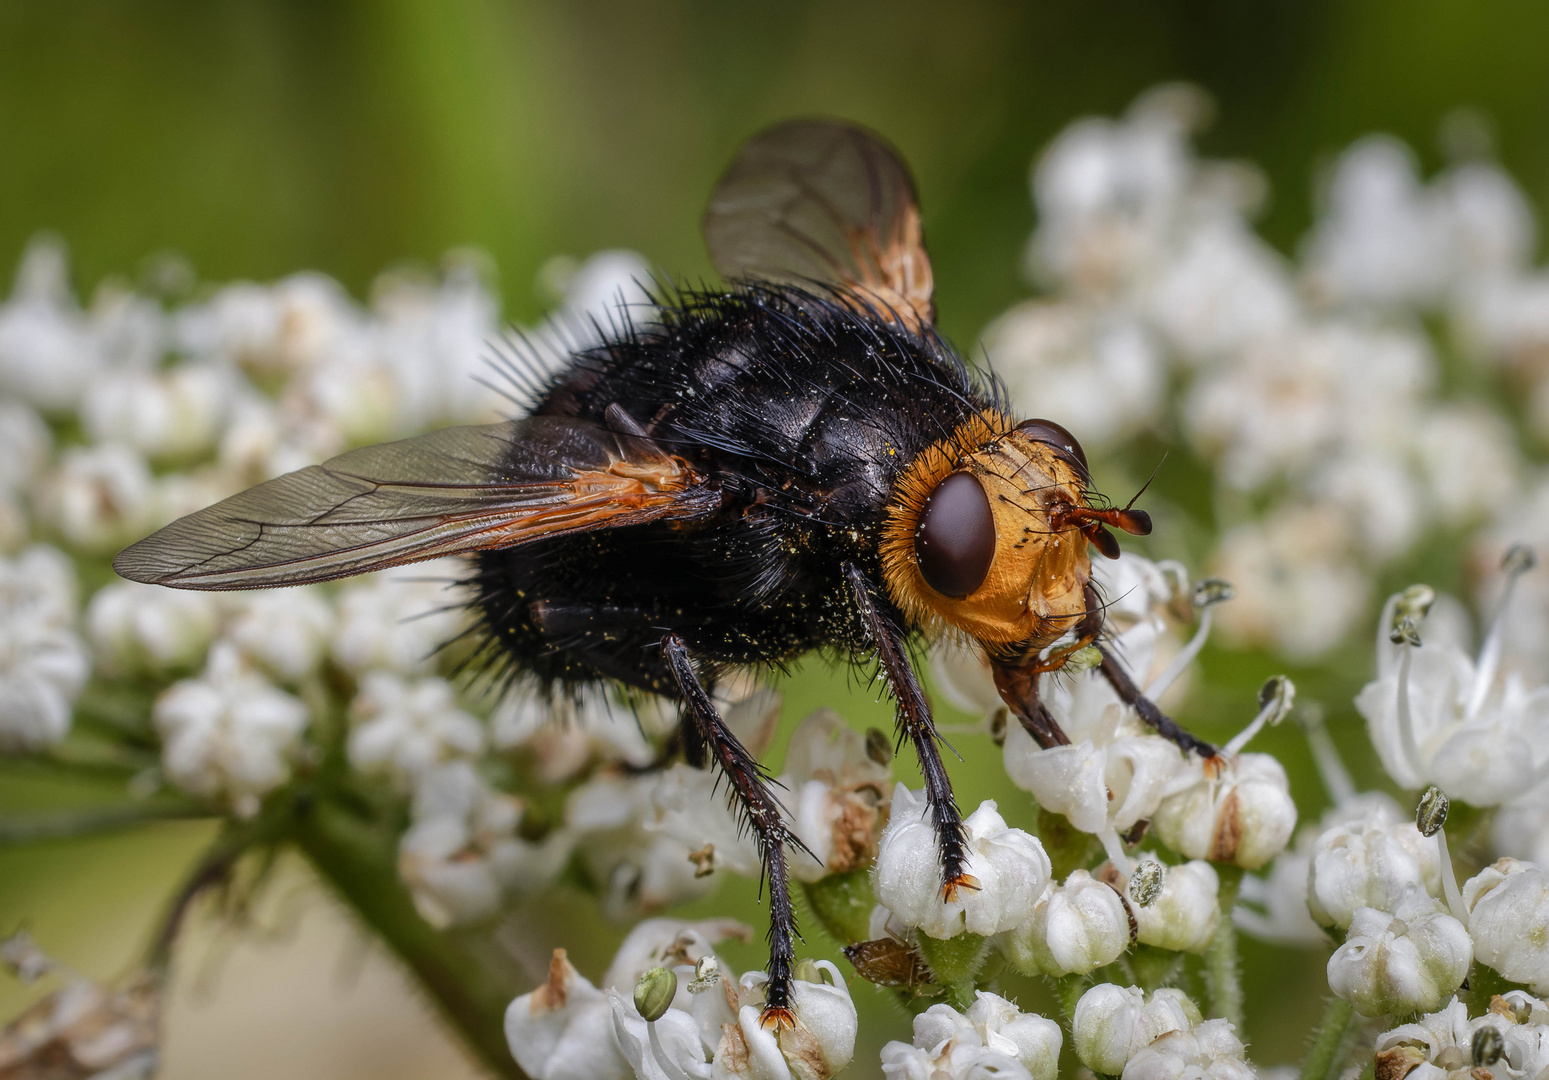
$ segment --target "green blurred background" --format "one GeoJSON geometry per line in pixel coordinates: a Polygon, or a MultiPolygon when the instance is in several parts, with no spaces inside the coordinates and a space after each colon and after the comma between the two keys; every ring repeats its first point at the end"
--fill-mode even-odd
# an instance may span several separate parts
{"type": "MultiPolygon", "coordinates": [[[[707,191],[739,142],[764,124],[795,114],[834,114],[870,124],[899,144],[918,175],[944,330],[969,345],[989,319],[1029,291],[1018,270],[1034,219],[1026,181],[1033,154],[1075,117],[1116,112],[1157,81],[1189,79],[1214,95],[1219,117],[1199,143],[1206,156],[1247,158],[1265,168],[1274,190],[1260,224],[1270,241],[1290,253],[1312,218],[1316,173],[1342,146],[1367,131],[1391,131],[1413,144],[1428,169],[1438,165],[1437,124],[1454,107],[1470,107],[1494,122],[1498,155],[1542,212],[1549,200],[1549,6],[1528,0],[1466,4],[1451,0],[992,3],[661,2],[606,0],[544,5],[478,0],[336,2],[38,3],[0,2],[0,268],[12,265],[31,235],[48,228],[67,240],[83,297],[109,275],[135,279],[156,252],[180,251],[204,280],[271,279],[305,267],[329,272],[360,296],[381,269],[406,261],[434,264],[450,248],[472,244],[493,256],[507,318],[527,321],[542,310],[537,271],[551,256],[632,247],[668,272],[694,277],[710,273],[696,227],[707,191]]],[[[0,931],[29,918],[46,945],[94,975],[127,963],[143,930],[206,829],[181,825],[97,840],[0,849],[0,931]]],[[[1318,1003],[1323,955],[1250,946],[1250,1039],[1262,1064],[1294,1060],[1318,1003]]],[[[1213,735],[1245,721],[1253,687],[1278,666],[1270,657],[1210,654],[1203,693],[1187,713],[1213,735]]],[[[1362,739],[1348,701],[1369,671],[1364,656],[1346,655],[1298,681],[1328,706],[1337,736],[1358,764],[1362,739]]],[[[812,668],[789,689],[788,717],[839,699],[862,727],[887,715],[841,675],[812,668]]],[[[1015,799],[986,740],[968,741],[957,773],[963,800],[1015,799]]],[[[9,769],[0,776],[0,812],[90,797],[9,769]]],[[[1286,759],[1305,815],[1322,803],[1305,750],[1287,727],[1258,745],[1286,759]]],[[[589,915],[568,941],[587,974],[599,975],[616,939],[589,915]]],[[[314,1075],[415,1075],[409,1061],[382,1072],[365,1054],[314,1075]]],[[[871,1026],[856,1076],[875,1070],[875,1040],[904,1033],[897,1017],[871,1026]]],[[[724,886],[755,925],[751,882],[724,886]]],[[[0,1013],[10,1015],[27,997],[10,982],[0,986],[0,1013]]],[[[227,1075],[233,1036],[206,1047],[227,1075]]],[[[755,946],[732,955],[738,968],[760,963],[755,946]]],[[[532,912],[561,936],[560,914],[532,912]]],[[[184,1051],[176,1075],[200,1075],[184,1051]]],[[[214,996],[242,995],[229,977],[214,996]]],[[[261,1039],[303,1038],[280,1028],[261,1039]]]]}

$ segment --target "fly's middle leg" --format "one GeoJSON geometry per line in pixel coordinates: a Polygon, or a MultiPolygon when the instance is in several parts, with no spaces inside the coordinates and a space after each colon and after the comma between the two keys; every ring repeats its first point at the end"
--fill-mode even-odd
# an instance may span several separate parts
{"type": "Polygon", "coordinates": [[[943,900],[954,899],[959,889],[978,889],[980,882],[967,872],[968,853],[963,823],[940,752],[940,741],[924,691],[905,651],[902,635],[881,613],[871,585],[858,567],[851,563],[844,567],[846,582],[896,702],[899,733],[914,745],[932,813],[941,863],[943,900]]]}
{"type": "Polygon", "coordinates": [[[677,634],[669,633],[662,641],[663,659],[683,703],[686,723],[692,723],[697,738],[686,742],[691,757],[714,761],[726,777],[730,788],[727,796],[739,804],[744,821],[757,840],[770,900],[769,963],[766,1003],[760,1021],[766,1027],[794,1026],[791,998],[791,987],[796,921],[789,889],[786,848],[793,841],[766,773],[725,724],[695,672],[686,646],[677,634]]]}

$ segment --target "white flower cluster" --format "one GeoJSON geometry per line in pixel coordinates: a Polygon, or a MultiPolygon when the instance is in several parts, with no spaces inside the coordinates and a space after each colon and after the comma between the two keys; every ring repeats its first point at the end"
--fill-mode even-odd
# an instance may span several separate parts
{"type": "MultiPolygon", "coordinates": [[[[569,794],[564,827],[581,841],[577,852],[602,890],[607,908],[616,914],[655,909],[708,892],[717,869],[755,878],[763,871],[754,839],[743,826],[716,772],[679,763],[661,772],[631,775],[605,766],[569,794]]],[[[790,849],[790,868],[793,879],[807,883],[872,865],[887,812],[891,767],[871,757],[866,739],[830,710],[820,710],[803,720],[793,732],[776,790],[785,805],[788,826],[804,848],[790,849]]],[[[779,696],[767,690],[733,687],[719,697],[728,726],[755,756],[768,746],[779,712],[779,696]],[[725,693],[747,693],[734,700],[725,693]]],[[[614,760],[628,760],[634,739],[613,739],[614,760]]],[[[598,725],[604,739],[614,723],[636,724],[636,717],[627,713],[598,725]]],[[[654,726],[664,718],[642,709],[638,722],[654,726]]]]}
{"type": "Polygon", "coordinates": [[[352,763],[368,772],[379,766],[381,757],[397,754],[396,773],[403,780],[433,752],[413,744],[412,728],[458,730],[444,736],[475,753],[483,746],[483,728],[456,707],[449,684],[436,680],[406,681],[434,665],[436,650],[458,632],[465,618],[447,584],[462,568],[449,561],[416,567],[409,582],[402,571],[374,575],[333,591],[316,586],[235,595],[188,592],[126,582],[106,585],[93,596],[83,616],[96,670],[107,678],[185,676],[164,690],[153,705],[153,719],[162,737],[163,773],[175,784],[199,796],[225,798],[240,815],[255,813],[264,794],[287,781],[311,714],[304,701],[326,660],[359,677],[361,689],[349,712],[366,731],[351,738],[352,763]]]}
{"type": "Polygon", "coordinates": [[[1487,1012],[1471,1019],[1465,1006],[1454,997],[1443,1009],[1383,1033],[1376,1041],[1376,1075],[1383,1077],[1411,1077],[1415,1080],[1462,1080],[1485,1073],[1515,1077],[1538,1077],[1549,1067],[1549,1004],[1522,991],[1516,990],[1492,997],[1487,1012]]]}
{"type": "Polygon", "coordinates": [[[1077,1004],[1072,1021],[1073,1046],[1080,1061],[1095,1073],[1120,1076],[1126,1080],[1169,1080],[1183,1075],[1213,1080],[1251,1080],[1255,1073],[1244,1057],[1244,1044],[1237,1038],[1232,1024],[1222,1019],[1203,1020],[1198,1007],[1180,990],[1163,988],[1146,995],[1139,988],[1103,983],[1086,990],[1077,1004]]]}
{"type": "MultiPolygon", "coordinates": [[[[150,711],[162,748],[161,778],[244,817],[258,812],[264,798],[317,758],[305,735],[321,702],[345,689],[349,761],[363,773],[382,773],[412,802],[411,827],[402,840],[399,865],[423,912],[438,924],[484,917],[511,893],[549,882],[568,855],[572,835],[561,827],[538,842],[522,838],[520,803],[489,786],[477,764],[489,748],[485,725],[442,677],[442,650],[466,625],[461,563],[449,559],[345,583],[253,593],[209,594],[119,582],[97,589],[80,617],[72,559],[104,557],[158,525],[252,484],[356,446],[441,425],[495,420],[523,388],[478,377],[499,330],[497,303],[472,257],[454,256],[439,277],[392,274],[380,278],[366,307],[324,276],[301,273],[269,286],[238,282],[179,302],[107,284],[84,309],[71,292],[63,247],[43,238],[25,253],[12,295],[0,305],[0,752],[39,751],[69,733],[73,704],[89,675],[163,687],[150,711]],[[70,555],[37,542],[56,539],[70,555]]],[[[526,334],[538,364],[551,363],[608,323],[619,300],[642,302],[646,268],[638,257],[617,251],[565,269],[556,314],[526,334]]],[[[636,747],[601,757],[645,765],[657,751],[636,729],[636,747]]],[[[518,754],[533,732],[515,733],[496,716],[493,743],[518,754]]],[[[514,692],[501,707],[548,717],[543,703],[514,692]]]]}
{"type": "MultiPolygon", "coordinates": [[[[496,914],[509,897],[530,895],[551,883],[569,857],[574,838],[564,829],[553,830],[539,842],[519,836],[524,807],[520,798],[493,789],[469,760],[453,760],[440,764],[424,764],[414,780],[410,825],[399,842],[399,874],[410,888],[418,910],[430,925],[440,927],[483,919],[496,914]]],[[[399,761],[418,752],[419,732],[408,732],[398,741],[399,761]]]]}
{"type": "Polygon", "coordinates": [[[794,1026],[765,1028],[760,1021],[766,975],[749,971],[738,979],[713,948],[728,937],[748,938],[749,928],[728,920],[694,923],[652,918],[639,924],[626,938],[599,988],[574,971],[563,950],[555,950],[547,983],[510,1003],[505,1022],[507,1039],[518,1065],[535,1080],[585,1077],[589,1080],[732,1080],[826,1080],[847,1066],[853,1056],[858,1017],[844,980],[831,962],[802,962],[792,987],[794,1026]]]}
{"type": "MultiPolygon", "coordinates": [[[[1420,316],[1442,311],[1476,362],[1511,364],[1532,372],[1538,401],[1549,402],[1549,384],[1534,361],[1549,340],[1549,287],[1529,267],[1535,224],[1526,199],[1504,171],[1484,160],[1458,161],[1428,186],[1418,179],[1413,154],[1391,138],[1375,137],[1353,145],[1334,166],[1323,213],[1293,266],[1256,235],[1248,222],[1265,195],[1264,179],[1245,165],[1198,160],[1188,139],[1208,111],[1197,90],[1170,85],[1143,95],[1121,121],[1086,119],[1073,124],[1044,151],[1031,177],[1040,222],[1029,248],[1029,272],[1051,295],[1009,310],[984,335],[987,352],[1018,398],[1040,415],[1058,416],[1095,453],[1142,429],[1181,430],[1214,468],[1220,537],[1215,570],[1238,586],[1240,600],[1221,615],[1232,636],[1311,658],[1339,642],[1365,609],[1374,571],[1411,548],[1430,522],[1456,528],[1479,524],[1516,501],[1522,465],[1509,420],[1489,409],[1439,398],[1439,363],[1420,316]]],[[[1549,426],[1549,405],[1535,404],[1535,423],[1549,426]]]]}
{"type": "Polygon", "coordinates": [[[1058,1024],[1042,1016],[1020,1012],[1012,1001],[980,990],[965,1014],[945,1004],[934,1005],[914,1018],[912,1044],[895,1041],[884,1046],[881,1057],[883,1075],[889,1080],[963,1080],[991,1076],[1005,1080],[1056,1080],[1063,1034],[1058,1024]]]}
{"type": "Polygon", "coordinates": [[[89,675],[90,659],[84,644],[74,630],[78,607],[75,569],[70,560],[54,548],[38,544],[9,559],[0,555],[0,752],[34,750],[59,742],[70,728],[74,703],[89,675]]]}

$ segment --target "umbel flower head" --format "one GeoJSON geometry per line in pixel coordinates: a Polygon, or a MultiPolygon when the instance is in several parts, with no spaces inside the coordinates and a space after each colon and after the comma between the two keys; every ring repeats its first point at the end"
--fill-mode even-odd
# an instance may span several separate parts
{"type": "Polygon", "coordinates": [[[1538,865],[1504,857],[1463,884],[1462,901],[1469,914],[1469,930],[1473,938],[1475,958],[1512,981],[1525,984],[1539,995],[1549,994],[1549,875],[1538,865]]]}
{"type": "Polygon", "coordinates": [[[1327,967],[1330,988],[1365,1017],[1398,1014],[1435,1009],[1462,984],[1474,953],[1468,929],[1433,898],[1413,888],[1391,913],[1368,907],[1358,908],[1353,915],[1346,941],[1332,954],[1327,967]]]}
{"type": "MultiPolygon", "coordinates": [[[[1463,620],[1447,611],[1452,605],[1436,602],[1436,615],[1431,615],[1435,592],[1419,585],[1388,599],[1379,625],[1377,679],[1367,685],[1355,701],[1386,770],[1399,785],[1415,790],[1434,783],[1456,799],[1477,806],[1494,806],[1526,793],[1549,767],[1549,686],[1529,687],[1517,671],[1501,676],[1503,617],[1497,616],[1476,659],[1462,648],[1463,620]]],[[[1533,564],[1525,549],[1514,549],[1507,557],[1507,593],[1500,605],[1504,611],[1514,581],[1533,564]]]]}
{"type": "Polygon", "coordinates": [[[1115,960],[1131,945],[1130,913],[1119,893],[1106,882],[1096,879],[1085,870],[1074,870],[1063,884],[1047,889],[1038,902],[1031,917],[1005,936],[1002,946],[1013,966],[1026,973],[1055,975],[1084,974],[1115,960]]]}
{"type": "Polygon", "coordinates": [[[1134,1056],[1169,1032],[1187,1032],[1202,1020],[1198,1007],[1181,991],[1176,989],[1159,989],[1147,995],[1138,988],[1105,983],[1088,989],[1078,1001],[1072,1021],[1073,1044],[1080,1062],[1095,1072],[1110,1075],[1120,1075],[1134,1056]]]}
{"type": "Polygon", "coordinates": [[[966,872],[976,880],[977,888],[960,888],[950,901],[942,898],[936,837],[924,792],[914,793],[900,783],[895,787],[888,825],[882,834],[872,881],[877,900],[903,923],[937,939],[951,938],[965,931],[986,937],[1012,929],[1027,920],[1049,880],[1051,865],[1040,841],[1022,830],[1009,827],[992,801],[986,801],[964,821],[968,854],[966,872]]]}
{"type": "Polygon", "coordinates": [[[912,1043],[890,1042],[882,1050],[882,1072],[890,1080],[971,1080],[994,1077],[998,1080],[1055,1080],[1063,1037],[1059,1024],[1036,1014],[1021,1013],[1013,1002],[991,993],[977,990],[974,1003],[963,1013],[946,1004],[936,1004],[914,1018],[912,1043]]]}

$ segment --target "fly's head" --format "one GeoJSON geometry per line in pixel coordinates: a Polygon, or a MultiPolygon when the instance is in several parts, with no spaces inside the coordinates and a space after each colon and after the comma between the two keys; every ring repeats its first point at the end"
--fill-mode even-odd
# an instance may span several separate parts
{"type": "Polygon", "coordinates": [[[1118,557],[1118,547],[1108,525],[1139,534],[1150,533],[1150,520],[1142,511],[1108,509],[1094,503],[1084,451],[1065,429],[1049,421],[1031,420],[1016,424],[994,413],[973,419],[914,459],[895,485],[881,544],[885,580],[892,599],[915,625],[946,624],[996,652],[1010,646],[1041,648],[1059,638],[1086,615],[1090,567],[1088,543],[1108,558],[1118,557]]]}

